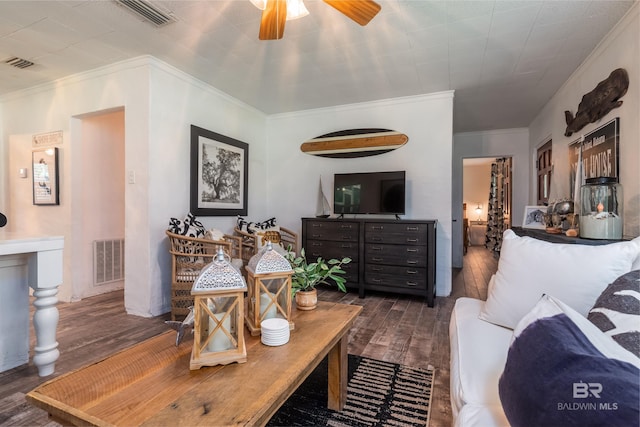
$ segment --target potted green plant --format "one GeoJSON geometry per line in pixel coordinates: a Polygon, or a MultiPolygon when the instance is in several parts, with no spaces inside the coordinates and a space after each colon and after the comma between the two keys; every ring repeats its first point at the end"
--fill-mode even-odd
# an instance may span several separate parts
{"type": "Polygon", "coordinates": [[[341,291],[346,292],[345,284],[346,280],[343,276],[345,272],[342,268],[342,266],[351,262],[351,258],[345,257],[340,260],[336,259],[325,260],[319,256],[315,262],[309,263],[306,258],[305,251],[303,247],[300,252],[300,256],[296,256],[294,252],[288,252],[285,258],[289,261],[294,272],[292,276],[292,293],[295,297],[297,308],[303,310],[310,310],[315,308],[317,304],[317,294],[316,285],[323,284],[331,285],[335,283],[341,291]]]}

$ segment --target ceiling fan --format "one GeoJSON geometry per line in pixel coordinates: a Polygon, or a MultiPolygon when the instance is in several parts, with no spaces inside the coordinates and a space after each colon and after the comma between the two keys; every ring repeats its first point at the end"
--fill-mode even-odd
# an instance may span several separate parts
{"type": "MultiPolygon", "coordinates": [[[[285,23],[287,17],[287,4],[289,0],[267,0],[262,2],[264,7],[263,9],[259,34],[259,40],[274,40],[283,38],[285,23]]],[[[381,6],[372,0],[322,0],[326,3],[342,13],[346,16],[362,26],[367,25],[376,15],[381,10],[381,6]]],[[[297,0],[299,4],[302,1],[297,0]]],[[[302,8],[306,10],[302,4],[302,8]]]]}

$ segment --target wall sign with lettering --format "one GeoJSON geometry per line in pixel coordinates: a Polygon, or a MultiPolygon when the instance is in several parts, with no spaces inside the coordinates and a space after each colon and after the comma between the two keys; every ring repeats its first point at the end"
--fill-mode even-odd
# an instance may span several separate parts
{"type": "Polygon", "coordinates": [[[33,135],[32,140],[32,147],[40,147],[56,145],[62,145],[63,141],[63,131],[56,131],[52,132],[44,133],[41,134],[33,135]]]}
{"type": "Polygon", "coordinates": [[[577,166],[580,153],[582,149],[582,179],[584,184],[584,179],[600,177],[619,177],[619,118],[616,118],[596,129],[588,134],[584,135],[584,140],[580,139],[569,144],[570,180],[571,197],[574,198],[574,191],[576,175],[578,170],[577,166]]]}

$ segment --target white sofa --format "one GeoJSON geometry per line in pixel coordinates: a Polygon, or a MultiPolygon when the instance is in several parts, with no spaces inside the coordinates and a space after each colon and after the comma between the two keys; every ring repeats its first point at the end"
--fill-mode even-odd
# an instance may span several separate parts
{"type": "Polygon", "coordinates": [[[499,392],[499,381],[505,367],[516,324],[536,303],[543,294],[548,294],[561,300],[566,300],[568,305],[585,316],[605,288],[619,276],[632,270],[640,269],[640,238],[611,245],[586,247],[585,245],[553,244],[526,237],[518,237],[510,230],[506,230],[497,272],[490,280],[487,302],[471,298],[460,298],[456,301],[450,321],[450,389],[454,426],[472,426],[485,427],[510,425],[503,409],[499,392]]]}

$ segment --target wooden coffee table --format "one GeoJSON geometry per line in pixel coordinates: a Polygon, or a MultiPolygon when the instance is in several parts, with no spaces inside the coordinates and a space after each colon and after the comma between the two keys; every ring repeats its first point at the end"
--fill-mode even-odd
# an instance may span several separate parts
{"type": "Polygon", "coordinates": [[[193,340],[188,340],[175,347],[175,331],[169,331],[111,356],[101,361],[46,382],[25,396],[30,403],[47,411],[51,418],[63,424],[108,426],[133,425],[163,426],[172,425],[264,425],[323,359],[327,354],[329,358],[328,380],[328,408],[340,411],[346,402],[348,332],[362,308],[358,306],[321,302],[316,310],[304,312],[293,309],[295,326],[289,342],[283,346],[269,347],[262,344],[259,337],[246,336],[247,363],[188,370],[193,340]]]}

